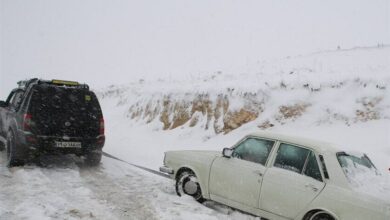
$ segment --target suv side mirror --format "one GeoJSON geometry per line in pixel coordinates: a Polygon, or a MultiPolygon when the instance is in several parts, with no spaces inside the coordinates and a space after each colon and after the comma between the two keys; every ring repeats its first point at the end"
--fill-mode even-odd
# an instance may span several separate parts
{"type": "Polygon", "coordinates": [[[231,158],[233,151],[233,149],[229,148],[224,148],[222,153],[223,157],[230,158],[231,158]]]}
{"type": "Polygon", "coordinates": [[[0,107],[7,107],[8,106],[6,102],[2,101],[0,101],[0,107]]]}

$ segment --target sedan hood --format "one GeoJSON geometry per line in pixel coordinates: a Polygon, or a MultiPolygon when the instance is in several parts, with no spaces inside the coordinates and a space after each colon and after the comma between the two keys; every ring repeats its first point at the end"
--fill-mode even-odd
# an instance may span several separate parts
{"type": "Polygon", "coordinates": [[[210,156],[218,156],[222,155],[220,151],[207,151],[193,150],[190,150],[186,151],[182,151],[184,152],[191,153],[189,154],[195,155],[210,156]]]}
{"type": "Polygon", "coordinates": [[[190,150],[185,150],[181,151],[169,151],[167,152],[168,154],[182,157],[186,157],[187,159],[202,158],[214,158],[217,156],[221,156],[222,154],[221,152],[217,151],[208,151],[190,150]]]}
{"type": "Polygon", "coordinates": [[[221,152],[217,151],[206,151],[188,150],[184,150],[182,151],[170,151],[166,152],[166,159],[165,163],[169,164],[170,163],[174,163],[180,161],[184,164],[188,163],[195,164],[211,164],[211,163],[217,156],[221,156],[222,154],[221,152]]]}

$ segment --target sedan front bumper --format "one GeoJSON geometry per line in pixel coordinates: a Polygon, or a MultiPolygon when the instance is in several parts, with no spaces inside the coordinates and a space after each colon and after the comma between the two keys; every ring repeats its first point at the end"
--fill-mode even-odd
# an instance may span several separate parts
{"type": "Polygon", "coordinates": [[[172,175],[170,174],[174,174],[174,170],[171,168],[164,166],[163,166],[159,168],[160,172],[166,173],[172,175]]]}

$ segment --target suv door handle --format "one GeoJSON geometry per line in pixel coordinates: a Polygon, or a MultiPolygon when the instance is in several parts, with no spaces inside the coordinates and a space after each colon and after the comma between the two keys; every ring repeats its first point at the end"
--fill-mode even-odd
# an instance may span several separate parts
{"type": "Polygon", "coordinates": [[[315,185],[311,184],[306,184],[305,186],[306,188],[310,188],[315,192],[317,192],[319,190],[315,185]]]}
{"type": "Polygon", "coordinates": [[[253,173],[259,175],[259,176],[263,176],[264,175],[260,172],[262,171],[253,171],[253,173]]]}

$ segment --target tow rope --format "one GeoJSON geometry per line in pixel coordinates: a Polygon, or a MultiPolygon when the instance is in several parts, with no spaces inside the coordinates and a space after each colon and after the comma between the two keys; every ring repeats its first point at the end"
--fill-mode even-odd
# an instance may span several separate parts
{"type": "Polygon", "coordinates": [[[170,176],[161,172],[159,172],[159,171],[148,168],[125,161],[114,156],[105,152],[103,152],[103,155],[112,159],[114,159],[135,167],[143,170],[153,174],[161,176],[161,177],[170,178],[170,176]]]}

